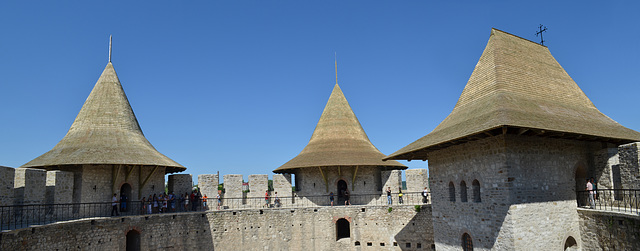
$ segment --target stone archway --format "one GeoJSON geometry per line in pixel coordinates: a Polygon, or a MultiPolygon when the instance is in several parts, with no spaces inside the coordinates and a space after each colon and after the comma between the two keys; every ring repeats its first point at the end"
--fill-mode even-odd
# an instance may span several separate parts
{"type": "Polygon", "coordinates": [[[123,183],[120,189],[120,199],[119,197],[120,203],[120,211],[122,212],[126,212],[130,210],[131,204],[129,203],[131,200],[131,196],[132,188],[130,184],[126,183],[123,183]]]}
{"type": "Polygon", "coordinates": [[[336,240],[339,240],[343,238],[350,238],[350,223],[347,219],[341,218],[336,221],[336,240]]]}
{"type": "Polygon", "coordinates": [[[564,249],[562,250],[568,251],[579,250],[578,247],[578,245],[575,239],[571,236],[570,236],[565,240],[564,249]]]}
{"type": "Polygon", "coordinates": [[[139,251],[141,250],[140,239],[140,233],[135,230],[131,230],[127,232],[126,237],[126,251],[139,251]]]}

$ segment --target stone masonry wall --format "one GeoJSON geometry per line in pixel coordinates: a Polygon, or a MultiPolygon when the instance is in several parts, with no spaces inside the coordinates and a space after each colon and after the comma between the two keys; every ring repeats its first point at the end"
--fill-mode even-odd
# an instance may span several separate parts
{"type": "Polygon", "coordinates": [[[4,206],[13,205],[15,201],[14,200],[14,187],[15,169],[10,167],[0,166],[0,206],[4,206]]]}
{"type": "Polygon", "coordinates": [[[46,171],[41,169],[21,168],[15,169],[14,184],[14,194],[15,204],[23,204],[27,205],[32,204],[43,204],[45,201],[46,179],[46,171]]]}
{"type": "Polygon", "coordinates": [[[588,144],[584,142],[536,137],[520,137],[513,135],[492,137],[446,148],[430,154],[429,163],[431,184],[434,228],[438,230],[434,236],[438,250],[459,250],[461,246],[461,238],[465,232],[472,237],[474,249],[483,250],[493,249],[506,250],[528,250],[532,249],[551,250],[561,249],[567,236],[572,236],[578,240],[580,235],[576,211],[575,190],[575,171],[578,166],[589,164],[588,144]],[[473,196],[473,180],[478,180],[480,187],[480,202],[475,202],[473,196]],[[466,183],[466,201],[465,203],[461,184],[466,183]],[[450,198],[450,184],[454,184],[454,198],[450,198]]]}
{"type": "Polygon", "coordinates": [[[578,213],[580,218],[580,223],[582,250],[604,250],[608,251],[621,250],[640,250],[640,217],[627,215],[621,213],[596,211],[592,210],[578,209],[578,213]]]}
{"type": "Polygon", "coordinates": [[[217,196],[218,190],[218,175],[216,174],[201,174],[199,175],[198,176],[198,186],[202,194],[207,194],[209,198],[214,198],[217,196]]]}
{"type": "Polygon", "coordinates": [[[620,182],[623,189],[640,189],[640,142],[636,142],[628,144],[619,146],[620,170],[620,182]]]}
{"type": "MultiPolygon", "coordinates": [[[[190,193],[193,188],[193,182],[191,174],[174,174],[168,176],[168,193],[172,193],[178,197],[178,198],[186,193],[190,193]]],[[[211,197],[208,193],[203,193],[203,197],[206,194],[211,197]]]]}
{"type": "MultiPolygon", "coordinates": [[[[589,178],[594,177],[598,189],[614,189],[614,182],[612,172],[614,168],[619,168],[616,166],[620,164],[619,159],[618,148],[606,148],[604,149],[596,150],[594,154],[594,171],[588,171],[585,178],[589,178]]],[[[579,180],[580,185],[579,185],[578,189],[585,190],[586,184],[586,180],[579,180]]]]}
{"type": "Polygon", "coordinates": [[[45,203],[50,204],[59,204],[72,203],[73,190],[74,186],[74,175],[72,172],[58,171],[46,171],[46,188],[45,203]]]}
{"type": "Polygon", "coordinates": [[[273,177],[273,186],[274,192],[271,196],[275,196],[276,191],[278,195],[280,197],[291,197],[292,195],[292,188],[291,175],[289,174],[274,174],[273,177]]]}
{"type": "Polygon", "coordinates": [[[126,250],[126,236],[129,231],[136,231],[140,233],[141,250],[430,250],[433,244],[430,207],[424,205],[418,213],[413,206],[396,206],[391,211],[386,207],[352,207],[330,207],[295,209],[272,209],[230,210],[210,212],[167,214],[90,219],[41,226],[0,233],[0,250],[126,250]],[[349,237],[336,239],[336,222],[340,219],[346,219],[349,223],[349,237]]]}

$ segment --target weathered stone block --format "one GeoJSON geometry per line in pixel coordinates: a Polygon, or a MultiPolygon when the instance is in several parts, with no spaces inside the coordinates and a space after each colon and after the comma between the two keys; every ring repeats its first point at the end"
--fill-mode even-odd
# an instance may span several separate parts
{"type": "Polygon", "coordinates": [[[216,174],[200,174],[202,175],[198,175],[198,186],[200,190],[203,195],[206,194],[210,198],[215,198],[218,192],[218,175],[216,174]]]}

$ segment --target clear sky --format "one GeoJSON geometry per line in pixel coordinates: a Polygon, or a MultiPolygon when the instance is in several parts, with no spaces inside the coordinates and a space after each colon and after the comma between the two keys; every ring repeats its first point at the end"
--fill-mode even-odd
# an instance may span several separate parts
{"type": "MultiPolygon", "coordinates": [[[[610,3],[599,1],[121,1],[17,1],[0,1],[0,165],[18,167],[53,148],[66,133],[107,63],[109,34],[113,35],[113,63],[145,136],[161,152],[184,166],[194,177],[202,173],[243,174],[267,174],[297,155],[308,142],[335,83],[334,55],[337,51],[339,83],[347,99],[373,144],[384,154],[389,154],[429,133],[451,112],[487,42],[492,27],[535,41],[540,40],[535,35],[538,24],[544,24],[548,29],[543,38],[553,55],[578,84],[600,111],[627,127],[640,131],[638,97],[640,89],[640,4],[636,1],[610,3]]],[[[406,164],[412,168],[427,168],[426,162],[414,161],[406,164]]]]}

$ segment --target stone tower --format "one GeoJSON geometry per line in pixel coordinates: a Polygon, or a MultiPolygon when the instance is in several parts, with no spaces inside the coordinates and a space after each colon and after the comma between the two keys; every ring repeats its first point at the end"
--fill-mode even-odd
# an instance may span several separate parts
{"type": "MultiPolygon", "coordinates": [[[[336,83],[319,121],[308,144],[300,154],[275,170],[274,173],[284,173],[295,174],[295,184],[300,196],[326,195],[332,191],[340,200],[342,196],[341,191],[347,189],[352,195],[379,193],[381,189],[381,171],[407,169],[405,166],[396,161],[381,161],[385,156],[372,144],[352,110],[338,84],[336,83]]],[[[326,197],[321,197],[322,205],[326,204],[326,197]]]]}
{"type": "Polygon", "coordinates": [[[558,250],[575,243],[579,249],[581,245],[576,206],[576,188],[584,190],[584,173],[595,169],[593,159],[594,153],[603,149],[640,140],[640,133],[622,126],[599,111],[553,57],[547,47],[492,28],[488,43],[457,103],[450,115],[430,133],[387,157],[387,159],[428,160],[433,201],[433,225],[437,250],[456,250],[471,246],[476,249],[519,250],[558,250]]]}
{"type": "Polygon", "coordinates": [[[95,85],[65,137],[51,150],[23,165],[22,168],[34,168],[69,171],[74,173],[74,183],[73,202],[77,203],[110,201],[113,193],[119,194],[124,192],[130,200],[136,200],[154,193],[164,193],[164,174],[169,173],[180,172],[187,169],[160,153],[154,148],[144,136],[111,62],[109,62],[95,85]]]}

